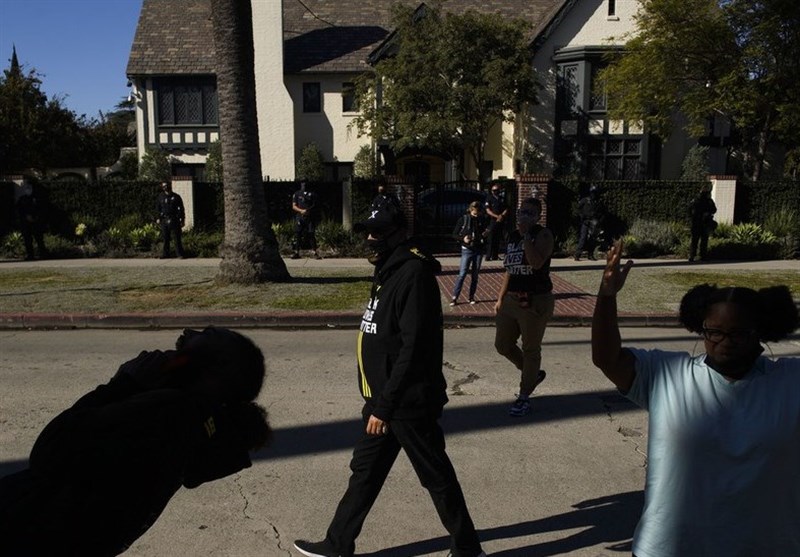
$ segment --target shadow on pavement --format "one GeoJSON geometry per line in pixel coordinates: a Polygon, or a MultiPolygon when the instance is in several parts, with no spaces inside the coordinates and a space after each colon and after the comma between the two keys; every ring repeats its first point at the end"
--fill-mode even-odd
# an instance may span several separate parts
{"type": "MultiPolygon", "coordinates": [[[[580,549],[605,543],[608,551],[631,553],[631,537],[641,512],[644,499],[642,491],[632,491],[580,502],[573,505],[573,511],[537,520],[479,530],[479,535],[483,543],[551,532],[581,528],[580,532],[559,539],[502,551],[494,551],[490,554],[495,557],[545,557],[557,555],[568,555],[580,549]]],[[[449,547],[449,537],[440,537],[364,554],[359,557],[412,557],[418,555],[447,551],[449,547]]]]}
{"type": "MultiPolygon", "coordinates": [[[[584,416],[605,415],[611,412],[618,413],[636,410],[636,406],[614,390],[553,395],[536,396],[534,400],[534,412],[525,418],[510,418],[508,413],[511,397],[508,402],[455,407],[446,407],[441,423],[447,437],[474,431],[510,428],[534,427],[544,423],[584,416]]],[[[363,429],[362,420],[355,418],[318,424],[274,429],[274,445],[253,455],[255,460],[268,460],[294,457],[340,450],[351,450],[363,429]]],[[[450,397],[457,398],[457,394],[450,397]]]]}

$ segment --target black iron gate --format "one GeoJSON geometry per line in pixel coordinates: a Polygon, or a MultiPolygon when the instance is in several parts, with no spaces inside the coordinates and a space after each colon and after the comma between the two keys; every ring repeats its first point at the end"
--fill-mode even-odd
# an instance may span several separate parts
{"type": "Polygon", "coordinates": [[[438,253],[446,253],[458,251],[458,244],[451,234],[459,217],[465,213],[470,203],[477,200],[481,202],[485,201],[485,192],[480,190],[478,181],[461,181],[438,184],[426,183],[415,186],[415,233],[426,245],[430,249],[438,253]]]}

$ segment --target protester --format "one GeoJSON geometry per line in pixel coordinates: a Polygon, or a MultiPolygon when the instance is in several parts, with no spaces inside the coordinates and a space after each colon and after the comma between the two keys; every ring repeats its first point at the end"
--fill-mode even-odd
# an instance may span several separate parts
{"type": "Polygon", "coordinates": [[[182,242],[182,229],[185,224],[185,211],[183,201],[180,195],[173,191],[170,182],[164,181],[160,185],[162,191],[159,193],[157,201],[157,211],[158,217],[156,222],[160,224],[163,244],[162,259],[171,257],[170,249],[171,235],[175,235],[175,244],[177,255],[181,258],[185,257],[182,242]]]}
{"type": "Polygon", "coordinates": [[[372,291],[363,317],[357,343],[357,361],[359,372],[359,388],[365,401],[362,412],[364,432],[355,447],[350,466],[352,472],[347,490],[340,501],[324,540],[319,542],[296,540],[294,546],[301,554],[311,557],[353,557],[355,550],[355,540],[401,449],[405,451],[422,485],[428,490],[441,520],[451,537],[451,556],[472,557],[484,555],[455,472],[446,452],[443,432],[438,422],[447,399],[443,371],[443,321],[439,289],[435,274],[441,269],[439,262],[417,247],[413,240],[407,240],[404,215],[390,204],[384,209],[372,211],[368,219],[353,228],[369,232],[367,240],[372,252],[369,260],[376,266],[372,291]]]}
{"type": "Polygon", "coordinates": [[[265,372],[262,352],[248,338],[227,329],[209,327],[202,331],[187,330],[178,338],[176,350],[146,351],[122,365],[111,380],[80,398],[74,405],[57,416],[43,430],[32,448],[28,469],[0,479],[0,555],[8,557],[49,556],[114,556],[124,551],[152,525],[181,485],[190,488],[237,472],[251,465],[248,452],[267,443],[271,434],[264,409],[251,402],[260,392],[265,372]]]}
{"type": "Polygon", "coordinates": [[[481,202],[475,201],[470,204],[466,213],[459,218],[453,231],[454,237],[461,243],[461,256],[459,273],[454,286],[450,306],[456,306],[467,274],[471,270],[471,280],[468,299],[470,304],[476,304],[475,295],[477,290],[480,270],[485,248],[486,238],[489,233],[489,220],[483,212],[481,202]]]}
{"type": "Polygon", "coordinates": [[[546,378],[546,372],[541,369],[541,347],[546,327],[554,311],[554,299],[549,269],[554,243],[553,236],[550,230],[538,224],[542,208],[541,202],[535,198],[527,198],[522,204],[517,214],[517,228],[510,236],[504,261],[505,271],[495,306],[496,320],[495,349],[522,372],[518,395],[509,412],[511,416],[518,417],[531,413],[530,398],[534,390],[546,378]],[[521,348],[516,341],[521,338],[521,348]]]}
{"type": "Polygon", "coordinates": [[[621,266],[622,242],[618,240],[608,252],[592,323],[592,360],[625,396],[649,412],[647,466],[644,509],[633,538],[633,554],[639,557],[684,557],[688,555],[738,557],[800,555],[800,358],[766,358],[762,343],[781,341],[798,328],[798,309],[785,285],[755,290],[749,288],[702,285],[690,289],[680,302],[679,319],[684,327],[701,338],[706,352],[696,355],[683,352],[623,348],[618,324],[616,296],[625,283],[633,262],[621,266]]]}

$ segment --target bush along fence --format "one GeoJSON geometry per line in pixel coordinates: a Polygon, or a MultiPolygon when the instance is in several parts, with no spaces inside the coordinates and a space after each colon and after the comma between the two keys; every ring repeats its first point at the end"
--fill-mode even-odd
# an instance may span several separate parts
{"type": "MultiPolygon", "coordinates": [[[[545,175],[519,175],[505,182],[508,200],[515,208],[525,197],[534,196],[545,201],[544,223],[555,232],[559,252],[572,254],[577,233],[577,200],[595,185],[605,217],[603,225],[605,238],[625,236],[632,256],[687,255],[689,236],[688,217],[689,205],[706,182],[658,181],[618,181],[586,182],[554,180],[545,175]]],[[[60,248],[52,251],[65,256],[130,254],[131,250],[147,255],[156,253],[160,239],[154,213],[159,184],[152,182],[110,180],[96,182],[80,181],[45,181],[34,183],[34,189],[47,208],[45,241],[60,248]]],[[[721,259],[796,257],[800,235],[800,182],[744,182],[728,176],[709,177],[720,225],[711,237],[709,257],[721,259]]],[[[363,243],[349,231],[351,224],[365,218],[376,190],[375,180],[354,180],[350,182],[309,182],[306,187],[316,193],[320,210],[318,239],[334,255],[363,253],[363,243]]],[[[194,255],[215,256],[224,230],[224,197],[222,184],[175,177],[172,188],[183,197],[187,209],[186,244],[194,255]]],[[[288,251],[293,233],[291,199],[300,184],[296,181],[269,181],[262,184],[272,226],[283,247],[288,251]]],[[[0,183],[0,256],[18,253],[21,248],[15,205],[23,179],[17,177],[0,183]]],[[[416,187],[398,176],[385,177],[389,189],[402,201],[412,228],[416,225],[416,187]]]]}

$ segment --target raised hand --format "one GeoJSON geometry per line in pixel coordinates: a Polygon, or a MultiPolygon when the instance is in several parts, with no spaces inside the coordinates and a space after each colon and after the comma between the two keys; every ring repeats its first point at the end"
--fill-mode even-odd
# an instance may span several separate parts
{"type": "Polygon", "coordinates": [[[606,296],[612,296],[617,294],[623,287],[625,283],[629,272],[633,264],[633,260],[628,260],[623,267],[620,265],[623,249],[623,244],[622,239],[618,239],[613,244],[608,251],[606,256],[607,260],[602,279],[599,291],[599,295],[606,296]]]}

